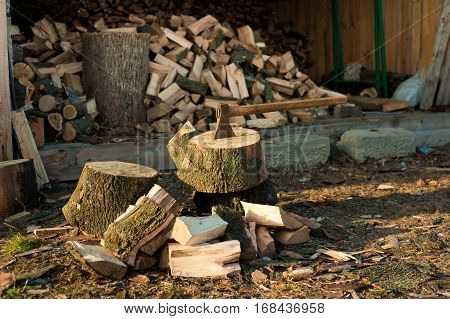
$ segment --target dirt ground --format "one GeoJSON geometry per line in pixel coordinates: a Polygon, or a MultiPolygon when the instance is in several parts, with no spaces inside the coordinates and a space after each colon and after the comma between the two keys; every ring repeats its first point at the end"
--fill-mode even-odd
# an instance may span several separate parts
{"type": "MultiPolygon", "coordinates": [[[[322,167],[307,173],[287,171],[270,176],[278,186],[279,205],[291,212],[315,219],[322,224],[322,228],[311,232],[311,240],[307,244],[287,247],[277,246],[278,257],[272,260],[260,259],[242,265],[242,272],[223,279],[190,279],[172,278],[167,272],[156,269],[140,272],[131,271],[119,282],[98,277],[85,270],[64,247],[64,236],[45,240],[37,240],[24,229],[0,223],[0,272],[13,272],[20,280],[2,294],[2,298],[120,298],[124,296],[128,298],[450,298],[449,266],[450,158],[450,144],[426,155],[420,154],[400,159],[371,161],[358,165],[345,158],[336,158],[322,167]],[[15,258],[11,248],[11,239],[20,232],[27,241],[24,250],[50,245],[49,250],[24,257],[15,258]],[[316,251],[321,247],[350,253],[354,259],[340,262],[324,255],[317,256],[316,251]],[[292,280],[282,274],[297,267],[313,267],[314,274],[299,280],[292,280]],[[284,257],[283,249],[302,255],[300,261],[284,257]],[[256,278],[255,269],[263,272],[268,278],[256,278]],[[384,190],[378,189],[379,184],[388,184],[393,188],[384,190]]],[[[40,210],[48,213],[49,219],[44,218],[38,225],[55,226],[65,222],[59,210],[64,205],[62,201],[54,204],[43,204],[40,210]]],[[[169,186],[176,178],[174,174],[163,174],[164,184],[169,186]]]]}

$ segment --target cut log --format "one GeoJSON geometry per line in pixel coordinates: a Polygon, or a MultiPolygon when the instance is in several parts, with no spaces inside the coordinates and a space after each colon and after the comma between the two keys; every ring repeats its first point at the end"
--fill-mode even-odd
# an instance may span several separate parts
{"type": "Polygon", "coordinates": [[[240,266],[238,262],[240,255],[240,242],[235,240],[211,244],[207,244],[195,246],[183,246],[177,243],[169,243],[169,264],[172,276],[179,277],[216,277],[225,276],[233,273],[240,272],[240,266]]]}
{"type": "Polygon", "coordinates": [[[223,235],[228,224],[217,215],[211,215],[213,216],[201,217],[191,217],[185,216],[177,218],[172,233],[172,238],[184,246],[191,246],[207,242],[223,235]]]}
{"type": "Polygon", "coordinates": [[[21,153],[23,158],[28,159],[32,159],[34,166],[36,174],[36,179],[38,188],[43,185],[49,182],[49,180],[46,171],[39,153],[30,128],[25,114],[22,108],[11,113],[11,117],[12,123],[18,142],[21,153]]]}
{"type": "MultiPolygon", "coordinates": [[[[140,197],[132,209],[128,210],[109,225],[104,235],[104,246],[129,265],[134,266],[137,255],[141,248],[157,237],[161,233],[170,229],[172,222],[181,211],[181,207],[172,196],[159,186],[155,185],[146,196],[140,197]]],[[[160,245],[165,243],[159,240],[160,245]]]]}
{"type": "Polygon", "coordinates": [[[266,228],[262,227],[258,227],[255,232],[256,234],[256,238],[258,250],[259,254],[264,257],[268,257],[270,258],[274,257],[276,253],[275,246],[275,242],[273,238],[271,236],[266,228]]]}
{"type": "Polygon", "coordinates": [[[294,214],[285,211],[281,208],[276,206],[272,206],[250,203],[242,201],[241,203],[244,209],[245,213],[245,220],[248,222],[256,222],[258,225],[274,227],[280,227],[291,230],[295,230],[300,228],[304,226],[298,219],[294,217],[294,214]]]}
{"type": "Polygon", "coordinates": [[[284,245],[292,245],[301,244],[306,242],[309,241],[309,234],[310,230],[307,226],[303,226],[303,227],[298,229],[298,230],[293,231],[281,230],[275,232],[275,240],[276,240],[284,245]]]}
{"type": "Polygon", "coordinates": [[[55,109],[59,104],[59,102],[57,98],[51,95],[43,95],[39,100],[39,109],[43,112],[49,112],[55,109]]]}
{"type": "Polygon", "coordinates": [[[19,79],[23,77],[27,78],[29,80],[33,79],[34,75],[35,75],[33,71],[30,66],[22,62],[17,62],[19,63],[14,64],[12,72],[15,79],[19,79]]]}
{"type": "Polygon", "coordinates": [[[105,162],[93,162],[85,164],[76,188],[69,200],[62,210],[66,218],[71,224],[92,235],[102,235],[110,224],[128,207],[129,203],[135,202],[146,190],[151,188],[156,181],[158,174],[154,169],[140,165],[113,161],[107,161],[105,162]]]}
{"type": "Polygon", "coordinates": [[[111,254],[108,250],[100,246],[85,245],[75,241],[69,241],[66,246],[74,257],[78,260],[86,265],[102,276],[114,279],[119,281],[125,275],[127,270],[127,266],[122,262],[111,254]]]}
{"type": "Polygon", "coordinates": [[[166,115],[172,111],[173,109],[171,106],[165,103],[159,103],[154,106],[148,109],[147,110],[147,122],[150,123],[157,119],[158,119],[166,115]]]}
{"type": "Polygon", "coordinates": [[[72,120],[80,117],[88,113],[85,106],[81,104],[77,105],[68,104],[63,107],[63,113],[62,111],[63,117],[67,120],[72,120]]]}
{"type": "Polygon", "coordinates": [[[218,22],[217,19],[210,15],[208,15],[191,24],[187,27],[193,35],[197,35],[206,29],[214,27],[218,22]]]}
{"type": "Polygon", "coordinates": [[[63,132],[62,136],[65,141],[71,141],[75,139],[78,135],[86,132],[93,126],[94,122],[91,115],[87,115],[75,120],[65,122],[63,126],[63,132]]]}
{"type": "Polygon", "coordinates": [[[95,98],[104,124],[112,128],[117,132],[126,132],[131,133],[133,129],[133,124],[145,121],[144,96],[148,79],[148,66],[149,36],[145,34],[121,33],[87,33],[82,35],[82,54],[84,58],[83,79],[83,85],[88,98],[95,98]]]}
{"type": "Polygon", "coordinates": [[[19,160],[4,161],[0,162],[0,216],[4,218],[17,212],[22,210],[35,208],[38,204],[38,198],[39,198],[33,161],[29,159],[21,159],[19,160]]]}
{"type": "Polygon", "coordinates": [[[198,213],[203,214],[210,214],[213,206],[222,205],[237,211],[243,214],[244,212],[242,204],[240,202],[242,201],[255,203],[269,205],[273,205],[277,203],[277,192],[276,185],[268,179],[262,183],[250,189],[242,191],[220,194],[220,195],[195,191],[193,200],[198,213]]]}
{"type": "Polygon", "coordinates": [[[255,131],[242,128],[234,128],[234,133],[238,136],[225,139],[214,139],[214,132],[208,132],[192,137],[188,143],[187,148],[184,152],[180,151],[171,153],[175,163],[178,163],[178,177],[186,183],[194,187],[197,191],[209,193],[226,193],[246,190],[254,187],[266,180],[267,176],[259,134],[255,131]]]}
{"type": "Polygon", "coordinates": [[[62,131],[63,128],[63,124],[64,120],[62,115],[58,113],[50,113],[47,118],[48,121],[51,127],[57,131],[62,131]]]}
{"type": "Polygon", "coordinates": [[[242,214],[239,212],[224,206],[214,206],[212,209],[212,214],[215,215],[216,214],[221,217],[224,221],[228,223],[225,233],[226,240],[239,240],[241,248],[241,252],[240,259],[245,260],[251,260],[256,258],[257,251],[257,247],[253,245],[251,236],[248,231],[244,222],[242,214]]]}

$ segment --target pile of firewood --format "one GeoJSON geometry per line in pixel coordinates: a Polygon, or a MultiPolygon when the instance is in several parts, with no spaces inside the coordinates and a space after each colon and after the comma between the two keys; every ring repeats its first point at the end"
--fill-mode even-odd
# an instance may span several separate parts
{"type": "Polygon", "coordinates": [[[137,271],[157,266],[161,269],[170,269],[171,276],[192,277],[218,277],[241,271],[239,260],[250,261],[258,257],[276,257],[275,241],[285,245],[293,245],[302,244],[308,241],[310,229],[320,228],[320,224],[312,220],[285,211],[280,207],[241,202],[246,215],[224,206],[213,206],[211,215],[198,217],[179,216],[182,208],[171,195],[156,184],[146,196],[139,198],[135,205],[130,205],[126,211],[110,224],[103,235],[102,246],[92,246],[70,241],[67,246],[74,256],[99,274],[116,279],[123,278],[129,266],[137,271]]]}
{"type": "MultiPolygon", "coordinates": [[[[124,19],[125,9],[120,17],[115,10],[105,18],[105,9],[109,8],[105,0],[94,4],[99,14],[87,15],[83,21],[95,22],[85,26],[77,19],[73,20],[73,26],[53,21],[49,16],[41,20],[31,27],[34,37],[30,43],[17,28],[13,27],[12,34],[15,41],[15,62],[13,72],[15,78],[16,100],[22,105],[34,105],[34,115],[46,117],[51,127],[67,141],[71,141],[78,135],[90,130],[98,113],[95,100],[86,98],[83,94],[82,77],[81,34],[91,31],[103,33],[116,32],[132,34],[145,33],[150,35],[149,70],[149,79],[143,102],[147,112],[147,123],[132,123],[137,130],[146,133],[176,131],[185,121],[191,121],[200,132],[214,127],[214,116],[212,110],[222,102],[230,105],[263,103],[269,101],[280,101],[292,98],[317,98],[321,96],[314,83],[297,67],[291,51],[269,54],[272,50],[268,48],[261,33],[253,31],[249,24],[233,30],[229,24],[222,24],[210,14],[200,19],[185,15],[171,15],[165,27],[161,26],[161,18],[136,9],[141,4],[136,4],[134,12],[140,11],[138,15],[130,14],[124,19]]],[[[231,118],[236,125],[257,128],[274,127],[288,123],[288,115],[278,112],[272,112],[259,116],[231,118]]],[[[293,122],[299,119],[293,110],[290,115],[293,122]]],[[[95,12],[95,7],[89,7],[87,12],[95,12]]]]}

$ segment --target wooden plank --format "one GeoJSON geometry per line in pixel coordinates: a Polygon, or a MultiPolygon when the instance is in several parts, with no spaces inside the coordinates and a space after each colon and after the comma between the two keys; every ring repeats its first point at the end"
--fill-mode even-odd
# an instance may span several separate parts
{"type": "Polygon", "coordinates": [[[49,181],[46,171],[40,156],[35,142],[24,111],[22,109],[12,112],[12,122],[19,146],[23,158],[28,159],[33,159],[35,169],[36,173],[36,177],[38,186],[48,183],[49,181]]]}
{"type": "Polygon", "coordinates": [[[407,109],[409,106],[408,102],[403,100],[399,100],[386,98],[377,98],[357,96],[349,96],[349,103],[353,103],[353,104],[361,106],[362,110],[373,111],[383,111],[387,112],[397,110],[407,109]]]}
{"type": "Polygon", "coordinates": [[[446,0],[444,6],[440,25],[439,26],[435,41],[432,60],[422,93],[420,109],[425,110],[430,109],[434,102],[436,91],[441,73],[441,71],[450,34],[450,0],[446,0]]]}
{"type": "Polygon", "coordinates": [[[12,160],[13,158],[12,136],[11,117],[11,102],[10,93],[9,70],[8,47],[8,34],[6,31],[8,26],[7,17],[7,6],[9,6],[9,0],[5,2],[0,2],[0,30],[4,30],[0,32],[0,76],[2,80],[0,82],[0,160],[12,160]]]}
{"type": "Polygon", "coordinates": [[[440,87],[438,93],[437,100],[436,104],[441,106],[446,105],[450,105],[450,48],[447,48],[447,54],[446,59],[442,68],[441,75],[441,82],[440,87]]]}

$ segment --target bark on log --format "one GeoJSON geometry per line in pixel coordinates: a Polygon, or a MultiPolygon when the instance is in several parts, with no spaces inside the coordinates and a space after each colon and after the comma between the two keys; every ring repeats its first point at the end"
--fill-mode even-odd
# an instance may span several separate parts
{"type": "Polygon", "coordinates": [[[148,76],[148,59],[150,36],[145,34],[123,33],[87,33],[82,35],[82,54],[85,58],[83,64],[83,85],[88,98],[96,98],[98,110],[102,117],[105,125],[109,126],[117,132],[127,132],[132,133],[133,124],[145,121],[144,99],[148,76]]]}
{"type": "Polygon", "coordinates": [[[253,188],[247,190],[222,194],[220,195],[201,192],[196,191],[193,198],[198,213],[203,214],[210,214],[213,206],[222,205],[237,211],[243,214],[244,210],[242,206],[241,201],[267,205],[275,205],[277,202],[277,192],[276,185],[271,180],[267,179],[267,180],[253,188]]]}
{"type": "Polygon", "coordinates": [[[36,207],[38,203],[38,192],[33,161],[29,159],[20,159],[0,162],[0,216],[6,217],[20,211],[36,207]]]}
{"type": "MultiPolygon", "coordinates": [[[[266,180],[267,174],[259,135],[257,131],[241,128],[234,128],[236,137],[214,140],[214,132],[207,132],[190,138],[188,143],[180,143],[181,150],[177,151],[170,151],[171,155],[178,169],[178,177],[188,184],[194,187],[197,191],[209,193],[227,193],[241,191],[253,188],[266,180]]],[[[175,145],[175,140],[171,143],[175,145]]]]}
{"type": "MultiPolygon", "coordinates": [[[[136,203],[136,205],[120,216],[112,223],[108,227],[104,235],[104,246],[129,265],[134,266],[137,255],[141,248],[151,241],[155,239],[173,225],[172,221],[181,212],[181,206],[177,204],[176,200],[162,188],[156,184],[146,196],[142,196],[136,203]]],[[[160,242],[161,247],[165,242],[160,242]]]]}
{"type": "Polygon", "coordinates": [[[85,232],[95,235],[102,235],[106,230],[109,224],[113,222],[120,214],[124,212],[130,203],[134,203],[139,197],[147,192],[155,184],[158,175],[157,171],[151,168],[140,165],[114,161],[108,161],[106,162],[93,162],[85,164],[76,188],[68,202],[62,209],[65,217],[71,224],[78,227],[85,232]]]}

